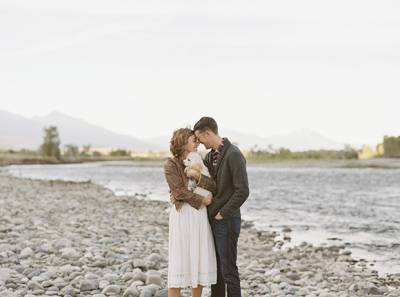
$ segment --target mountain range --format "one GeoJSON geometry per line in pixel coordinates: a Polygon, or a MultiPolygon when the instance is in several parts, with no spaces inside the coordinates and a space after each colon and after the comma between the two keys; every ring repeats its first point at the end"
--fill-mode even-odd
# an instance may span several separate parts
{"type": "MultiPolygon", "coordinates": [[[[44,116],[26,117],[2,110],[0,110],[0,149],[19,149],[23,148],[32,149],[37,149],[42,142],[43,136],[43,127],[51,125],[57,126],[61,141],[61,146],[68,144],[72,144],[80,146],[87,145],[94,147],[99,147],[122,148],[140,151],[153,150],[168,150],[170,135],[163,135],[141,139],[133,136],[116,133],[105,128],[57,111],[54,111],[44,116]]],[[[297,151],[313,149],[340,149],[344,147],[344,144],[333,140],[317,132],[310,129],[305,129],[297,130],[287,134],[282,134],[265,137],[249,134],[223,128],[220,128],[220,134],[227,137],[242,149],[246,150],[255,147],[262,149],[269,147],[278,148],[283,147],[288,148],[293,151],[297,151]]]]}

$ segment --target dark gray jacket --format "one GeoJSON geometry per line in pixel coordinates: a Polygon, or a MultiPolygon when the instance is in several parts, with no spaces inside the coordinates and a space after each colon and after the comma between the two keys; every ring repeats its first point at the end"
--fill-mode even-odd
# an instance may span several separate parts
{"type": "Polygon", "coordinates": [[[219,156],[216,168],[212,165],[212,155],[211,150],[206,156],[204,162],[215,181],[217,190],[212,203],[207,207],[209,219],[214,218],[219,211],[224,218],[237,217],[241,217],[240,207],[249,196],[249,189],[245,158],[237,146],[233,145],[226,137],[224,140],[224,146],[219,156]]]}

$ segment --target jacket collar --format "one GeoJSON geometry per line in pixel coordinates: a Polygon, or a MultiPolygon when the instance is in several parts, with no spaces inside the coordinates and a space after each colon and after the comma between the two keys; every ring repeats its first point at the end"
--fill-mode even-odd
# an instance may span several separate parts
{"type": "Polygon", "coordinates": [[[215,170],[213,172],[214,178],[216,178],[218,171],[220,167],[222,161],[227,151],[231,144],[231,143],[227,137],[223,138],[223,147],[221,152],[219,152],[219,154],[215,170]]]}
{"type": "Polygon", "coordinates": [[[224,137],[222,139],[221,145],[220,143],[218,147],[215,151],[215,149],[211,149],[211,151],[213,154],[216,150],[219,154],[220,153],[224,150],[225,145],[229,142],[228,138],[224,137]]]}

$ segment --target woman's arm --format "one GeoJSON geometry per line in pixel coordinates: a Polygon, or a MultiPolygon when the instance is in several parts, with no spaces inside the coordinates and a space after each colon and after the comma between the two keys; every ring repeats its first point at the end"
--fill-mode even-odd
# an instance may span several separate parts
{"type": "Polygon", "coordinates": [[[164,171],[165,177],[169,186],[171,194],[174,198],[176,200],[179,202],[183,201],[188,203],[194,208],[198,209],[202,206],[203,198],[199,195],[188,190],[181,177],[175,163],[174,164],[169,158],[165,163],[164,167],[164,171]]]}

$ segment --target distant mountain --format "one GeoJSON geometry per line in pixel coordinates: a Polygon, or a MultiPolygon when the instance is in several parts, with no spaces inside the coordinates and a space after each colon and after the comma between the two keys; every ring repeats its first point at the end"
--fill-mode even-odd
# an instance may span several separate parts
{"type": "Polygon", "coordinates": [[[300,129],[284,135],[274,135],[267,138],[265,143],[270,143],[276,148],[282,147],[289,148],[294,151],[299,151],[315,149],[343,149],[345,144],[334,141],[315,131],[308,129],[300,129]]]}
{"type": "Polygon", "coordinates": [[[231,142],[235,143],[237,145],[242,149],[246,150],[251,148],[255,146],[256,145],[259,147],[267,147],[268,144],[265,144],[265,138],[252,134],[235,131],[221,127],[219,130],[221,136],[225,137],[225,136],[229,138],[231,142]]]}
{"type": "Polygon", "coordinates": [[[100,147],[123,148],[137,150],[157,150],[161,148],[151,143],[148,143],[137,138],[131,136],[115,133],[99,126],[91,124],[83,120],[58,112],[52,112],[47,115],[39,117],[27,118],[4,111],[0,112],[0,147],[7,148],[22,148],[37,149],[42,142],[43,134],[43,127],[51,125],[57,126],[60,136],[61,142],[61,146],[68,144],[74,144],[79,146],[90,145],[93,147],[100,147]]]}
{"type": "Polygon", "coordinates": [[[33,117],[32,120],[44,126],[47,125],[53,125],[57,126],[63,144],[73,144],[81,146],[90,144],[93,147],[104,147],[123,148],[139,150],[158,149],[158,147],[150,143],[145,142],[137,138],[130,136],[116,133],[99,126],[91,124],[83,120],[55,111],[43,117],[33,117]]]}
{"type": "MultiPolygon", "coordinates": [[[[164,151],[169,151],[169,143],[171,136],[163,135],[159,135],[161,136],[147,138],[143,139],[145,142],[150,143],[164,151]]],[[[172,136],[172,131],[171,134],[172,136]]]]}
{"type": "MultiPolygon", "coordinates": [[[[58,127],[62,146],[69,144],[74,144],[79,146],[90,145],[93,147],[102,147],[121,148],[144,151],[147,150],[169,150],[169,144],[170,136],[164,135],[145,139],[141,139],[126,135],[115,133],[102,127],[91,124],[83,120],[55,111],[44,116],[28,118],[5,111],[0,111],[0,148],[9,148],[18,149],[22,148],[37,149],[42,142],[44,126],[54,125],[58,127]]],[[[232,142],[237,144],[242,150],[247,150],[256,146],[262,150],[271,146],[276,149],[283,147],[288,148],[293,151],[299,151],[313,149],[342,149],[345,145],[330,139],[315,131],[308,129],[299,130],[286,134],[263,137],[252,134],[239,132],[223,128],[219,129],[222,136],[227,136],[232,142]]]]}
{"type": "MultiPolygon", "coordinates": [[[[248,149],[254,146],[254,144],[263,142],[265,138],[258,137],[254,135],[241,133],[234,131],[221,128],[219,133],[223,136],[226,136],[232,141],[236,144],[237,144],[243,149],[248,149]]],[[[161,135],[161,136],[149,138],[145,138],[146,142],[150,142],[158,146],[163,148],[165,150],[169,150],[169,145],[170,137],[172,136],[161,135]]]]}
{"type": "Polygon", "coordinates": [[[2,110],[0,110],[0,149],[16,149],[27,148],[36,149],[40,145],[42,137],[42,126],[28,118],[2,110]]]}
{"type": "Polygon", "coordinates": [[[287,148],[293,151],[301,151],[315,149],[343,149],[344,144],[330,139],[317,132],[310,129],[305,129],[297,130],[287,134],[278,135],[274,135],[267,137],[263,137],[255,135],[235,132],[221,128],[221,135],[225,135],[238,144],[239,147],[243,149],[250,149],[256,145],[260,149],[265,149],[271,146],[275,149],[282,148],[282,147],[287,148]]]}

